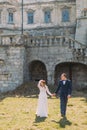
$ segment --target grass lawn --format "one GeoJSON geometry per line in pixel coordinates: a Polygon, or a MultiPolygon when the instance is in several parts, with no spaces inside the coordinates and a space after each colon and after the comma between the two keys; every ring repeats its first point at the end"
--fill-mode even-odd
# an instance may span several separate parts
{"type": "Polygon", "coordinates": [[[49,114],[48,118],[37,118],[35,115],[37,103],[37,96],[33,95],[31,96],[27,96],[9,95],[1,95],[0,98],[0,130],[87,130],[87,95],[86,93],[78,92],[74,92],[72,97],[73,98],[69,99],[67,110],[67,118],[61,118],[60,114],[59,97],[58,99],[54,97],[52,98],[48,98],[48,104],[49,114]]]}

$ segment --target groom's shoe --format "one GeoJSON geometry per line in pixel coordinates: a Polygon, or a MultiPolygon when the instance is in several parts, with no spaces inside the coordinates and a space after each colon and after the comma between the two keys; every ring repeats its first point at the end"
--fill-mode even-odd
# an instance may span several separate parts
{"type": "Polygon", "coordinates": [[[61,117],[65,117],[65,115],[63,114],[61,114],[61,117]]]}

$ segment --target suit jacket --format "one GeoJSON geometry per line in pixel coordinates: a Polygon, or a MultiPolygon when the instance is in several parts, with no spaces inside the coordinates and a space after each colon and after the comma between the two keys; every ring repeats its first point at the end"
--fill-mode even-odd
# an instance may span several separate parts
{"type": "Polygon", "coordinates": [[[57,96],[58,92],[60,96],[66,96],[71,95],[72,89],[72,84],[70,80],[65,80],[65,84],[63,84],[63,80],[60,80],[58,86],[57,90],[55,92],[57,96]]]}

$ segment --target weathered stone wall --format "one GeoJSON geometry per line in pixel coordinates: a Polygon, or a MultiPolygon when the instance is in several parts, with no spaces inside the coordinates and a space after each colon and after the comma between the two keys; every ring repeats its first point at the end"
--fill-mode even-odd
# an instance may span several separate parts
{"type": "Polygon", "coordinates": [[[76,87],[77,89],[78,90],[83,89],[87,89],[87,75],[86,77],[87,73],[87,63],[86,65],[82,64],[80,64],[76,63],[78,64],[73,64],[72,69],[72,75],[73,79],[72,77],[73,85],[74,90],[76,87]]]}
{"type": "Polygon", "coordinates": [[[76,32],[75,39],[84,44],[87,45],[87,17],[85,18],[79,18],[77,21],[77,25],[76,32]]]}
{"type": "Polygon", "coordinates": [[[75,39],[84,44],[87,46],[87,0],[77,0],[76,3],[76,11],[77,19],[76,30],[75,39]],[[84,11],[86,11],[86,15],[84,15],[84,11]]]}
{"type": "Polygon", "coordinates": [[[67,37],[57,36],[59,37],[50,36],[46,37],[46,36],[44,37],[36,37],[30,38],[30,42],[28,42],[28,45],[26,49],[27,63],[27,71],[28,73],[25,72],[26,77],[28,77],[30,82],[30,80],[35,81],[37,81],[42,78],[43,78],[48,81],[46,82],[49,84],[53,84],[57,83],[60,77],[61,73],[66,72],[69,78],[72,80],[74,88],[82,87],[87,86],[87,76],[86,78],[87,72],[87,50],[82,49],[85,47],[82,45],[80,45],[80,43],[71,39],[70,39],[67,37]],[[75,82],[76,77],[77,77],[77,82],[75,82]],[[79,72],[80,70],[80,74],[79,76],[79,72]],[[78,78],[77,76],[74,75],[78,75],[78,78]],[[80,85],[83,84],[82,86],[80,85]]]}
{"type": "Polygon", "coordinates": [[[14,90],[15,88],[23,83],[23,76],[24,60],[24,47],[22,46],[0,46],[0,91],[3,92],[11,90],[14,90]]]}
{"type": "Polygon", "coordinates": [[[87,84],[87,76],[86,78],[87,72],[87,53],[86,46],[85,46],[74,40],[68,37],[64,36],[51,36],[35,37],[31,37],[27,35],[21,37],[20,36],[16,36],[12,39],[9,38],[11,37],[5,36],[1,37],[0,42],[0,90],[1,92],[5,92],[11,90],[13,90],[18,86],[27,81],[37,81],[40,79],[44,78],[47,82],[49,84],[54,84],[60,76],[60,75],[63,71],[67,73],[69,75],[73,72],[71,76],[74,85],[78,87],[79,85],[81,88],[81,84],[83,85],[82,87],[86,86],[87,84]],[[75,75],[78,75],[77,81],[75,84],[75,75]],[[71,68],[72,71],[71,72],[69,67],[69,63],[72,67],[71,68]],[[79,76],[79,69],[80,71],[81,72],[79,76]],[[74,62],[75,63],[77,64],[75,66],[74,62]],[[62,64],[61,66],[59,65],[62,64]],[[81,82],[78,81],[80,80],[81,82]]]}

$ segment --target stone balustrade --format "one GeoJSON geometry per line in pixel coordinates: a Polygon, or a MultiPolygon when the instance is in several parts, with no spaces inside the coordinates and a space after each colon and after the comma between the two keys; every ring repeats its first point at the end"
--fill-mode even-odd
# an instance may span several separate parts
{"type": "Polygon", "coordinates": [[[2,36],[4,35],[0,36],[0,46],[10,46],[21,45],[25,44],[26,40],[26,37],[25,36],[17,35],[7,36],[9,35],[5,36],[2,36]]]}
{"type": "Polygon", "coordinates": [[[1,36],[0,39],[0,46],[16,46],[23,45],[27,47],[46,47],[53,46],[51,47],[56,46],[63,47],[67,47],[71,49],[72,49],[72,50],[73,55],[77,55],[79,56],[75,56],[78,57],[81,55],[83,56],[87,55],[86,52],[87,54],[87,46],[82,44],[82,43],[79,42],[69,37],[63,36],[38,36],[34,37],[28,36],[26,38],[25,34],[24,36],[20,36],[21,35],[17,36],[1,36]]]}
{"type": "Polygon", "coordinates": [[[68,46],[70,48],[87,48],[87,46],[82,44],[82,43],[79,42],[69,37],[63,36],[42,36],[44,37],[39,36],[37,37],[31,37],[29,38],[29,42],[26,44],[31,47],[35,46],[39,46],[37,47],[42,46],[68,46]]]}
{"type": "Polygon", "coordinates": [[[13,44],[14,40],[13,36],[0,36],[0,46],[11,45],[13,44]]]}
{"type": "Polygon", "coordinates": [[[59,46],[63,45],[61,46],[67,45],[68,41],[68,39],[67,39],[63,36],[45,36],[41,37],[30,37],[29,39],[29,43],[27,45],[31,47],[35,46],[39,46],[37,47],[42,46],[59,46]],[[66,42],[66,40],[67,40],[67,41],[66,42]]]}
{"type": "Polygon", "coordinates": [[[69,37],[65,36],[44,36],[30,37],[23,36],[19,35],[20,36],[0,36],[0,45],[19,45],[23,44],[31,47],[35,46],[39,46],[37,47],[42,46],[68,46],[70,48],[87,48],[87,46],[69,37]]]}
{"type": "Polygon", "coordinates": [[[84,57],[87,56],[87,46],[82,44],[82,43],[79,42],[69,37],[63,36],[45,36],[41,37],[31,37],[29,38],[29,42],[27,44],[28,47],[47,47],[51,46],[54,47],[52,46],[66,47],[70,49],[71,49],[73,55],[73,59],[76,60],[80,60],[78,59],[83,60],[84,60],[84,57]]]}

